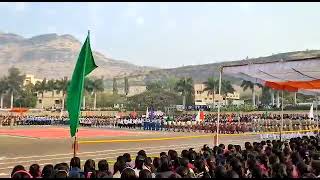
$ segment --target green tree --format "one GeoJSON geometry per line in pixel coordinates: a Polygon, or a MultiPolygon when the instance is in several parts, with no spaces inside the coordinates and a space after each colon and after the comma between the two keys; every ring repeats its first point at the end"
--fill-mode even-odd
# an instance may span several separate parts
{"type": "Polygon", "coordinates": [[[113,95],[119,94],[118,93],[117,80],[116,78],[113,78],[113,95]]]}
{"type": "Polygon", "coordinates": [[[124,77],[124,90],[126,97],[128,95],[129,91],[129,86],[128,77],[124,77]]]}
{"type": "MultiPolygon", "coordinates": [[[[40,83],[40,81],[36,82],[35,86],[35,90],[37,93],[41,93],[42,100],[42,102],[44,97],[44,92],[48,91],[47,90],[47,81],[45,77],[40,83]]],[[[41,107],[43,110],[43,101],[42,103],[41,102],[41,107]]]]}
{"type": "Polygon", "coordinates": [[[205,87],[204,91],[208,91],[208,93],[212,94],[213,100],[213,107],[215,107],[215,98],[214,94],[218,93],[217,92],[217,91],[219,84],[219,80],[217,80],[212,77],[208,78],[209,79],[205,82],[203,83],[206,85],[206,89],[205,87]]]}
{"type": "Polygon", "coordinates": [[[84,86],[83,101],[83,107],[85,110],[86,106],[86,95],[92,95],[94,87],[94,84],[92,79],[90,78],[85,78],[84,82],[84,86]]]}
{"type": "Polygon", "coordinates": [[[271,89],[269,87],[263,86],[262,88],[262,92],[261,103],[264,105],[269,105],[271,102],[271,91],[270,93],[271,89]]]}
{"type": "Polygon", "coordinates": [[[128,97],[128,102],[127,107],[131,110],[136,109],[140,110],[145,111],[146,108],[151,106],[158,110],[165,110],[165,108],[170,106],[175,105],[178,103],[181,103],[181,99],[177,93],[174,93],[166,91],[162,89],[158,89],[156,90],[150,91],[146,91],[140,94],[135,95],[131,97],[128,97]]]}
{"type": "Polygon", "coordinates": [[[97,94],[98,92],[102,92],[104,91],[104,87],[103,78],[99,78],[101,79],[94,79],[92,82],[92,89],[94,96],[94,107],[92,108],[96,109],[97,101],[97,94]]]}
{"type": "Polygon", "coordinates": [[[8,70],[8,74],[7,79],[8,90],[11,95],[11,109],[13,108],[14,102],[14,94],[18,94],[17,95],[22,91],[23,84],[25,77],[25,75],[22,75],[19,69],[14,67],[12,67],[8,70]]]}
{"type": "Polygon", "coordinates": [[[106,93],[101,93],[97,94],[97,106],[102,107],[113,107],[115,103],[116,104],[125,104],[126,102],[126,97],[122,95],[118,94],[115,95],[106,93]]]}
{"type": "Polygon", "coordinates": [[[14,106],[25,107],[29,107],[34,108],[36,105],[37,99],[35,87],[32,83],[29,83],[25,85],[22,91],[20,91],[20,92],[14,104],[16,105],[14,106]]]}
{"type": "Polygon", "coordinates": [[[62,104],[61,108],[62,107],[61,111],[65,110],[64,109],[65,103],[65,97],[67,93],[68,86],[70,82],[67,78],[66,76],[65,78],[63,78],[60,80],[56,80],[56,87],[57,93],[63,92],[62,93],[62,104]]]}
{"type": "Polygon", "coordinates": [[[54,92],[57,88],[57,85],[55,80],[52,79],[50,80],[46,83],[46,89],[47,91],[51,91],[52,93],[52,97],[54,97],[54,92]]]}
{"type": "Polygon", "coordinates": [[[221,94],[225,95],[226,97],[227,93],[234,93],[235,91],[235,90],[232,85],[230,81],[224,80],[221,82],[221,94]]]}
{"type": "Polygon", "coordinates": [[[248,88],[249,89],[252,91],[252,105],[255,106],[255,96],[254,83],[253,83],[250,81],[243,80],[241,86],[245,92],[248,88]]]}
{"type": "Polygon", "coordinates": [[[0,109],[3,109],[3,101],[4,95],[7,91],[8,90],[8,86],[6,77],[4,77],[0,79],[0,109]]]}
{"type": "Polygon", "coordinates": [[[161,81],[156,81],[154,82],[147,82],[146,85],[146,90],[149,91],[153,91],[159,89],[163,89],[163,83],[162,85],[161,81]]]}
{"type": "Polygon", "coordinates": [[[163,84],[163,88],[164,88],[170,92],[175,92],[175,86],[178,80],[177,78],[173,76],[169,76],[164,82],[163,84]]]}
{"type": "Polygon", "coordinates": [[[183,107],[186,108],[186,100],[187,96],[192,94],[193,92],[193,82],[192,78],[182,78],[184,79],[180,79],[176,84],[175,89],[177,92],[181,92],[181,93],[183,97],[183,107]]]}

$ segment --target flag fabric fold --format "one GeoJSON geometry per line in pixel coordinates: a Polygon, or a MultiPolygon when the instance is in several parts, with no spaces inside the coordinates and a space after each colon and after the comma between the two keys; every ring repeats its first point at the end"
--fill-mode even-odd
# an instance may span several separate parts
{"type": "Polygon", "coordinates": [[[310,108],[309,115],[308,115],[310,119],[313,119],[314,118],[313,111],[313,103],[310,108]]]}
{"type": "Polygon", "coordinates": [[[79,119],[81,103],[83,98],[84,78],[89,74],[96,68],[99,67],[95,64],[90,45],[90,34],[88,33],[86,40],[82,47],[72,75],[72,78],[70,84],[68,88],[67,99],[67,109],[69,114],[70,126],[70,133],[71,137],[74,137],[77,131],[77,130],[79,123],[79,119]]]}

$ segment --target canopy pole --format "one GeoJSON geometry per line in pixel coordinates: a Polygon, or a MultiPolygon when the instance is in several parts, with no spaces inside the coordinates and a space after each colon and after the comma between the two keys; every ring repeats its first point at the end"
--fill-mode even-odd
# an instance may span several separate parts
{"type": "MultiPolygon", "coordinates": [[[[219,100],[218,107],[218,112],[217,123],[216,138],[216,143],[217,147],[219,143],[218,141],[220,139],[218,138],[219,134],[219,129],[220,113],[220,109],[221,103],[219,100]]],[[[218,91],[219,95],[219,99],[221,96],[221,89],[222,73],[222,67],[220,67],[219,82],[219,87],[218,91]]]]}
{"type": "Polygon", "coordinates": [[[282,140],[282,136],[283,126],[283,109],[284,105],[283,100],[283,89],[281,92],[282,99],[281,97],[281,120],[280,135],[280,142],[282,140]]]}
{"type": "Polygon", "coordinates": [[[317,127],[317,136],[319,133],[319,125],[318,112],[317,113],[318,107],[317,109],[318,105],[318,97],[316,94],[316,113],[317,127]]]}

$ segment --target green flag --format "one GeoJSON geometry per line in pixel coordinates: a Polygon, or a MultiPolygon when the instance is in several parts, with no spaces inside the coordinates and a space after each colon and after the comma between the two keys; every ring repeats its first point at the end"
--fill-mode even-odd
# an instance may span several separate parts
{"type": "Polygon", "coordinates": [[[75,136],[79,123],[79,121],[80,109],[83,95],[84,81],[85,76],[92,72],[94,69],[98,67],[95,63],[94,60],[91,49],[90,44],[89,32],[88,35],[82,47],[74,70],[70,84],[68,88],[67,99],[67,109],[69,114],[70,124],[70,131],[71,137],[75,136]]]}

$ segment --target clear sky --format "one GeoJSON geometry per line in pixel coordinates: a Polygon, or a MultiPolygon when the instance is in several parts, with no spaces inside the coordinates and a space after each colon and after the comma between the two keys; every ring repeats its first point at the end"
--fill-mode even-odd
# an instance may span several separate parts
{"type": "Polygon", "coordinates": [[[0,31],[14,33],[28,37],[46,33],[69,34],[73,35],[81,41],[85,40],[87,29],[91,29],[91,43],[94,50],[99,51],[108,57],[124,60],[139,65],[154,66],[164,68],[243,59],[247,56],[252,57],[266,56],[274,53],[310,49],[320,49],[320,3],[194,3],[82,3],[62,3],[58,2],[46,3],[4,3],[0,2],[0,31]]]}

